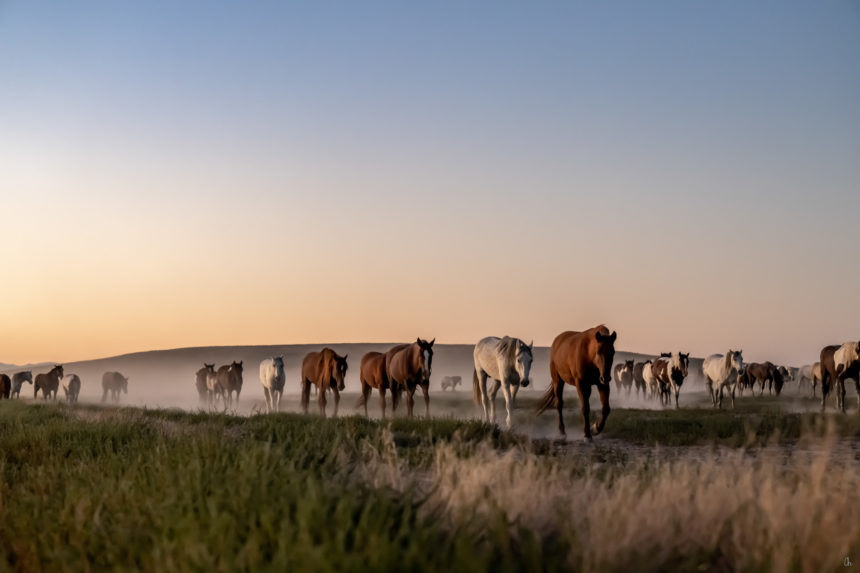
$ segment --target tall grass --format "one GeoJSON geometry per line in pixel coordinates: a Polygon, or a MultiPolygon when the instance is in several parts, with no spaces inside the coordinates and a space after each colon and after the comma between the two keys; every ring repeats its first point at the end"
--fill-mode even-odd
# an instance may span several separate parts
{"type": "Polygon", "coordinates": [[[208,570],[397,571],[565,569],[614,570],[823,570],[838,566],[847,554],[860,559],[860,471],[843,439],[816,440],[801,452],[779,447],[748,450],[675,449],[666,457],[651,447],[625,453],[625,442],[590,445],[532,442],[476,422],[400,420],[384,424],[355,417],[327,420],[290,414],[244,418],[173,411],[32,406],[0,402],[0,570],[208,570]]]}

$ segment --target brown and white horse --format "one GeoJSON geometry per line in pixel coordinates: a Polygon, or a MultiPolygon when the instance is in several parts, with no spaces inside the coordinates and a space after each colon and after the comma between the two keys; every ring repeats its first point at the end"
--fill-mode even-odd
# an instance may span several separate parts
{"type": "Polygon", "coordinates": [[[50,394],[55,401],[59,387],[60,381],[64,376],[63,365],[56,365],[47,373],[41,373],[36,375],[34,383],[34,399],[38,397],[39,390],[42,390],[44,399],[47,400],[50,394]]]}
{"type": "Polygon", "coordinates": [[[634,378],[634,369],[635,367],[634,360],[627,360],[614,366],[613,374],[616,384],[616,388],[619,392],[623,389],[625,389],[628,396],[630,395],[632,389],[634,378]]]}
{"type": "Polygon", "coordinates": [[[209,388],[207,383],[207,379],[210,374],[215,374],[214,364],[208,364],[204,363],[204,367],[198,370],[195,375],[195,387],[198,393],[200,402],[203,403],[207,402],[209,395],[209,388]]]}
{"type": "Polygon", "coordinates": [[[614,346],[617,335],[614,331],[611,333],[603,324],[583,332],[567,331],[560,334],[553,341],[550,352],[550,366],[551,384],[537,410],[538,415],[555,404],[558,414],[560,435],[566,436],[562,414],[564,385],[569,384],[576,387],[581,405],[585,439],[590,439],[602,431],[610,412],[609,402],[611,374],[615,351],[614,346]],[[602,414],[599,421],[591,427],[589,402],[592,386],[596,386],[600,395],[602,414]]]}
{"type": "Polygon", "coordinates": [[[319,412],[321,416],[326,417],[326,394],[329,389],[333,392],[335,401],[334,408],[334,416],[337,416],[340,397],[340,391],[345,390],[345,377],[347,369],[347,355],[341,356],[337,355],[335,351],[327,347],[318,352],[310,352],[303,358],[301,374],[301,401],[303,413],[308,414],[311,385],[315,386],[319,389],[318,396],[319,412]]]}
{"type": "Polygon", "coordinates": [[[385,355],[386,370],[392,392],[392,410],[395,411],[402,391],[406,391],[407,411],[408,416],[413,416],[414,400],[414,392],[419,385],[422,389],[425,405],[425,414],[429,419],[429,390],[435,339],[428,341],[417,338],[416,342],[394,346],[385,355]]]}
{"type": "Polygon", "coordinates": [[[368,416],[367,401],[371,394],[373,389],[377,389],[379,394],[383,420],[386,416],[386,405],[385,396],[390,387],[385,364],[385,354],[378,352],[368,352],[362,357],[360,365],[360,372],[361,394],[356,406],[357,408],[364,407],[365,415],[368,416]]]}
{"type": "Polygon", "coordinates": [[[840,345],[825,346],[820,353],[822,397],[822,411],[824,410],[826,398],[835,385],[837,401],[837,409],[845,413],[845,380],[854,379],[858,395],[858,408],[860,408],[860,342],[850,341],[840,345]]]}
{"type": "Polygon", "coordinates": [[[674,392],[676,410],[679,406],[679,393],[682,385],[688,374],[689,362],[689,353],[686,354],[677,352],[673,354],[669,353],[664,353],[652,363],[652,371],[654,376],[660,384],[661,394],[661,404],[668,405],[670,401],[671,392],[674,392]]]}
{"type": "Polygon", "coordinates": [[[646,368],[650,374],[650,368],[651,360],[647,360],[647,361],[635,363],[633,371],[633,377],[637,398],[638,398],[641,391],[643,399],[648,397],[647,391],[648,391],[647,381],[645,377],[646,368]]]}

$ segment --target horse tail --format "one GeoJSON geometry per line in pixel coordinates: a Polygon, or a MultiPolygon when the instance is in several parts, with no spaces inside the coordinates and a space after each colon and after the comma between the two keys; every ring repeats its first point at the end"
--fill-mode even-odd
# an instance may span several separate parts
{"type": "Polygon", "coordinates": [[[483,404],[478,375],[476,369],[473,369],[473,399],[475,404],[480,407],[483,404]]]}
{"type": "Polygon", "coordinates": [[[540,415],[546,410],[554,406],[556,402],[556,397],[554,385],[550,385],[543,397],[539,403],[535,411],[535,415],[540,415]]]}

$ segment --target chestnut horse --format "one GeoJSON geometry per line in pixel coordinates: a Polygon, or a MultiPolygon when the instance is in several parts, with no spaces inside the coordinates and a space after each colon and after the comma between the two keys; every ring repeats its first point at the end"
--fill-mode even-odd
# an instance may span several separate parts
{"type": "Polygon", "coordinates": [[[36,375],[34,385],[34,399],[37,398],[40,388],[46,401],[51,393],[55,401],[59,387],[59,382],[64,376],[62,365],[56,365],[47,373],[41,373],[36,375]]]}
{"type": "Polygon", "coordinates": [[[820,356],[821,373],[822,403],[821,409],[824,410],[826,398],[835,385],[837,401],[837,407],[843,414],[845,410],[845,380],[850,379],[854,380],[858,395],[858,408],[860,408],[860,342],[850,341],[840,345],[825,346],[821,351],[820,356]]]}
{"type": "Polygon", "coordinates": [[[617,335],[614,331],[610,334],[606,326],[601,325],[582,332],[567,331],[558,335],[553,341],[550,352],[550,366],[551,384],[536,412],[541,413],[553,405],[557,407],[559,422],[559,430],[562,437],[566,436],[562,413],[563,405],[563,391],[566,383],[576,387],[579,397],[584,425],[584,435],[588,440],[602,431],[610,412],[609,398],[612,366],[615,352],[614,345],[617,335]],[[596,386],[600,395],[602,410],[601,419],[594,426],[590,426],[590,408],[589,401],[592,385],[596,386]]]}
{"type": "Polygon", "coordinates": [[[109,393],[114,402],[118,402],[120,398],[120,392],[128,394],[128,378],[118,372],[108,371],[103,374],[102,381],[103,393],[102,402],[106,401],[109,393]]]}
{"type": "Polygon", "coordinates": [[[768,361],[761,363],[750,363],[744,369],[745,381],[749,386],[754,394],[754,386],[757,381],[760,385],[760,391],[759,396],[763,395],[766,385],[770,395],[775,391],[777,397],[780,393],[784,382],[782,375],[776,366],[768,361]]]}
{"type": "Polygon", "coordinates": [[[347,355],[341,357],[333,350],[327,347],[318,352],[310,352],[303,358],[301,374],[301,401],[303,413],[307,414],[309,405],[311,384],[319,389],[318,396],[319,411],[321,416],[326,417],[326,393],[329,388],[334,394],[334,416],[337,416],[340,394],[345,388],[345,377],[347,369],[347,355]]]}
{"type": "Polygon", "coordinates": [[[215,395],[220,394],[224,401],[225,408],[232,406],[232,394],[235,390],[237,405],[243,384],[243,361],[234,361],[229,365],[224,365],[218,368],[216,375],[216,382],[215,395]]]}
{"type": "Polygon", "coordinates": [[[405,390],[407,394],[407,412],[409,417],[413,416],[414,400],[414,393],[417,386],[421,386],[424,398],[426,415],[429,419],[429,387],[432,368],[433,350],[435,338],[429,342],[418,338],[416,342],[394,346],[385,355],[385,365],[392,393],[392,411],[395,411],[401,392],[405,390]]]}
{"type": "Polygon", "coordinates": [[[390,388],[385,363],[385,354],[378,352],[368,352],[361,358],[360,370],[361,394],[357,403],[356,408],[364,407],[365,415],[368,416],[367,402],[374,388],[378,390],[382,412],[383,420],[386,416],[386,404],[385,397],[386,391],[390,388]]]}

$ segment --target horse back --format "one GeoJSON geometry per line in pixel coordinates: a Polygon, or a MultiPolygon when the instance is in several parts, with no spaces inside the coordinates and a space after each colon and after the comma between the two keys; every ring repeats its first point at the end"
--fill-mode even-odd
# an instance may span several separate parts
{"type": "Polygon", "coordinates": [[[374,387],[378,388],[383,384],[387,384],[387,378],[385,354],[378,352],[368,352],[362,358],[360,364],[360,379],[364,382],[374,387]]]}
{"type": "Polygon", "coordinates": [[[404,382],[410,378],[413,373],[409,356],[412,347],[414,343],[410,344],[402,344],[392,347],[385,355],[385,365],[387,374],[390,380],[395,380],[399,382],[404,382]]]}

